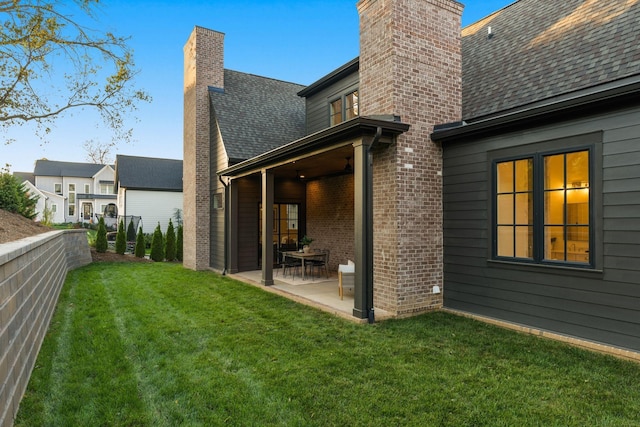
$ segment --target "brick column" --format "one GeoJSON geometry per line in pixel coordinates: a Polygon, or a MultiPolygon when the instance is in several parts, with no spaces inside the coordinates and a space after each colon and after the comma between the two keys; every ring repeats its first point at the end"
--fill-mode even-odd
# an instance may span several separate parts
{"type": "Polygon", "coordinates": [[[196,26],[184,47],[184,126],[183,209],[184,213],[183,244],[184,266],[191,269],[200,270],[210,267],[210,241],[211,229],[210,225],[212,180],[216,179],[211,166],[212,157],[210,135],[210,125],[209,86],[223,89],[223,44],[224,34],[196,26]]]}
{"type": "Polygon", "coordinates": [[[360,112],[362,116],[394,114],[400,116],[403,122],[412,125],[408,132],[398,137],[396,145],[375,149],[374,156],[374,305],[398,315],[408,315],[440,307],[442,303],[442,294],[433,294],[432,289],[436,284],[442,289],[443,266],[442,243],[442,171],[441,147],[429,139],[435,124],[461,120],[461,75],[460,22],[463,5],[453,0],[360,0],[357,6],[360,14],[360,112]]]}

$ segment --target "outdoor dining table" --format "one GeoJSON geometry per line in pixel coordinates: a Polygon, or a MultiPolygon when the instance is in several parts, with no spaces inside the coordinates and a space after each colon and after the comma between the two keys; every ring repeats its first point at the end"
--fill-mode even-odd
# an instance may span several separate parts
{"type": "Polygon", "coordinates": [[[290,258],[299,259],[302,261],[302,279],[306,281],[306,274],[305,261],[310,260],[319,259],[327,256],[324,253],[310,252],[307,253],[299,251],[287,251],[282,253],[283,255],[290,258]]]}

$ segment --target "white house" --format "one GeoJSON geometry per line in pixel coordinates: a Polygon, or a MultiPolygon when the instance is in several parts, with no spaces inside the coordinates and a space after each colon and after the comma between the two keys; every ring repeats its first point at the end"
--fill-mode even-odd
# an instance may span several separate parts
{"type": "Polygon", "coordinates": [[[109,165],[42,160],[37,160],[34,170],[34,186],[50,201],[48,206],[55,214],[52,222],[56,223],[65,222],[95,222],[99,215],[115,210],[116,195],[114,191],[114,168],[109,165]]]}
{"type": "MultiPolygon", "coordinates": [[[[119,215],[126,217],[134,216],[141,218],[144,233],[151,233],[159,223],[163,233],[166,232],[169,220],[174,218],[176,209],[183,210],[183,201],[182,172],[183,164],[182,160],[116,155],[115,178],[117,189],[117,206],[119,215]]],[[[178,227],[176,223],[173,219],[174,227],[178,227]]]]}

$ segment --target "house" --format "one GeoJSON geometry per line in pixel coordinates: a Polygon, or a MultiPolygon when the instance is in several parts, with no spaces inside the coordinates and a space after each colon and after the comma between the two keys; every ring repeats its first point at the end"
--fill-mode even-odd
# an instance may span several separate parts
{"type": "Polygon", "coordinates": [[[399,317],[445,308],[640,353],[640,65],[640,2],[576,0],[549,3],[539,0],[520,0],[464,29],[459,28],[463,6],[454,0],[360,0],[357,4],[360,20],[360,56],[306,87],[223,69],[224,34],[196,26],[185,46],[184,151],[184,265],[190,268],[236,272],[261,269],[263,285],[273,285],[273,264],[283,243],[307,234],[332,251],[330,269],[350,258],[355,261],[354,317],[373,321],[376,307],[399,317]]]}
{"type": "MultiPolygon", "coordinates": [[[[116,195],[114,191],[113,168],[109,165],[43,160],[37,160],[34,169],[34,185],[45,197],[47,205],[53,214],[52,223],[79,222],[91,223],[97,221],[98,217],[106,212],[111,212],[115,207],[116,195]]],[[[38,215],[42,216],[42,211],[38,211],[38,215]]]]}
{"type": "Polygon", "coordinates": [[[182,160],[116,155],[115,178],[117,189],[117,203],[119,215],[124,218],[133,217],[141,217],[143,231],[151,234],[159,222],[162,232],[166,232],[170,218],[174,218],[177,208],[182,212],[183,206],[182,183],[182,160]]]}

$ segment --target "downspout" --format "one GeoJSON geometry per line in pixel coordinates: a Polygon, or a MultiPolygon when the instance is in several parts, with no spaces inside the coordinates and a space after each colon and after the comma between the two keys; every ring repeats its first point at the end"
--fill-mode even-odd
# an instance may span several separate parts
{"type": "Polygon", "coordinates": [[[228,184],[225,183],[221,176],[218,176],[219,181],[221,182],[225,189],[224,214],[224,265],[222,275],[226,275],[227,271],[228,257],[228,250],[229,228],[229,203],[228,184]]]}
{"type": "MultiPolygon", "coordinates": [[[[375,316],[373,304],[373,232],[370,236],[371,242],[367,249],[371,253],[366,256],[371,256],[371,288],[367,290],[367,295],[368,303],[367,301],[368,315],[368,323],[371,324],[375,323],[375,316]]],[[[371,151],[375,145],[379,142],[382,134],[382,127],[378,126],[372,142],[367,149],[368,155],[368,162],[372,155],[371,151]]],[[[371,206],[371,209],[367,209],[367,222],[373,229],[373,206],[371,206]]],[[[371,204],[373,205],[373,186],[372,182],[368,182],[367,185],[371,191],[369,195],[371,199],[371,204]]],[[[369,164],[371,178],[373,177],[372,164],[369,164]]]]}

